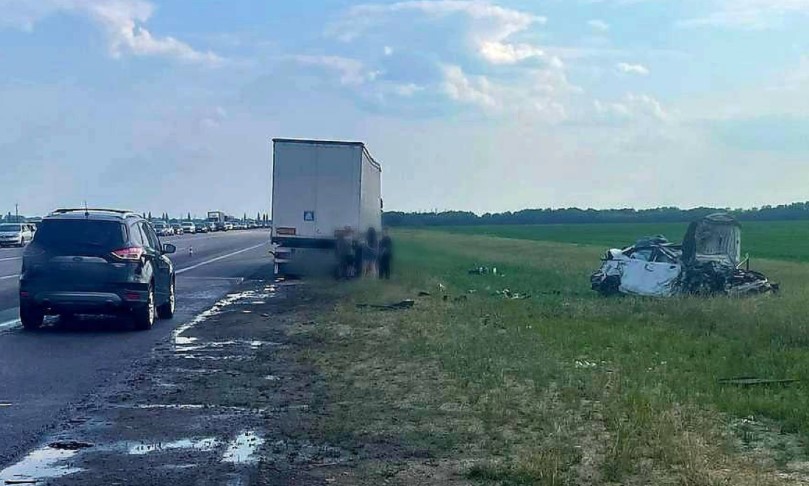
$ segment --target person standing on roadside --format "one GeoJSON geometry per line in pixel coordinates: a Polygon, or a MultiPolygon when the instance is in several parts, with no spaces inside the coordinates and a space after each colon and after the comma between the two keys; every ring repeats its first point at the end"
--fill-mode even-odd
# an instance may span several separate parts
{"type": "Polygon", "coordinates": [[[362,249],[362,255],[364,267],[364,276],[369,277],[376,277],[378,273],[377,263],[378,261],[378,251],[379,251],[377,234],[375,228],[372,227],[367,230],[366,239],[362,249]]]}
{"type": "Polygon", "coordinates": [[[338,279],[349,279],[352,277],[354,268],[354,252],[349,231],[346,231],[339,235],[336,244],[336,254],[338,262],[338,279]]]}
{"type": "Polygon", "coordinates": [[[383,235],[379,243],[379,274],[380,278],[388,280],[390,279],[392,261],[393,257],[393,244],[388,231],[386,227],[383,231],[383,235]]]}
{"type": "Polygon", "coordinates": [[[356,238],[352,238],[351,245],[352,250],[353,254],[353,262],[354,267],[352,273],[352,278],[357,278],[362,276],[363,266],[363,246],[356,238]]]}

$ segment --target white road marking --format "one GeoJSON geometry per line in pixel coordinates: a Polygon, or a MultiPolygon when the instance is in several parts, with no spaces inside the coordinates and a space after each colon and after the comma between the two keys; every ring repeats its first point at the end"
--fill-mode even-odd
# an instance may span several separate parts
{"type": "Polygon", "coordinates": [[[245,278],[239,277],[207,277],[205,276],[201,277],[197,277],[187,276],[183,279],[190,280],[218,280],[225,281],[234,282],[238,284],[243,282],[245,278]]]}
{"type": "Polygon", "coordinates": [[[15,319],[13,320],[12,320],[0,323],[0,330],[10,329],[18,326],[21,325],[21,321],[19,319],[15,319]]]}
{"type": "Polygon", "coordinates": [[[212,263],[249,251],[253,250],[260,247],[264,246],[268,243],[265,242],[260,244],[256,245],[221,256],[205,261],[199,263],[186,268],[180,269],[175,272],[178,275],[200,267],[212,263]]]}
{"type": "Polygon", "coordinates": [[[6,280],[10,279],[17,278],[21,275],[17,274],[15,275],[2,276],[1,275],[0,280],[6,280]]]}
{"type": "Polygon", "coordinates": [[[1,258],[0,257],[0,262],[17,260],[22,259],[21,255],[20,257],[1,258]]]}

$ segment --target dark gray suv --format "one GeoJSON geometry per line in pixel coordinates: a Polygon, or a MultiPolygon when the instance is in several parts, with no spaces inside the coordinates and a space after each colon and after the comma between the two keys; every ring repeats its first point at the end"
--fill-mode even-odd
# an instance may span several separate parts
{"type": "Polygon", "coordinates": [[[35,329],[42,325],[45,315],[100,314],[131,314],[137,329],[146,330],[151,328],[157,318],[172,319],[175,308],[175,272],[172,262],[166,255],[176,252],[176,246],[169,244],[162,245],[151,225],[139,215],[126,211],[81,208],[77,209],[59,209],[44,218],[32,242],[24,252],[20,283],[20,318],[25,329],[35,329]]]}

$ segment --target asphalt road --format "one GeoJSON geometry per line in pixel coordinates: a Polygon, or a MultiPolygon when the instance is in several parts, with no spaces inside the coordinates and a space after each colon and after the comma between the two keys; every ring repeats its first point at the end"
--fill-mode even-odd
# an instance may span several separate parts
{"type": "Polygon", "coordinates": [[[70,407],[129,370],[135,361],[145,357],[155,344],[168,339],[172,330],[209,307],[244,279],[248,278],[272,263],[267,252],[269,239],[266,230],[257,230],[164,238],[163,242],[173,242],[179,251],[172,256],[177,272],[177,313],[172,321],[158,321],[153,329],[147,332],[133,331],[125,319],[103,319],[81,318],[69,323],[52,322],[36,332],[24,332],[16,319],[18,308],[17,288],[21,249],[0,249],[0,469],[37,444],[47,432],[63,418],[70,407]]]}

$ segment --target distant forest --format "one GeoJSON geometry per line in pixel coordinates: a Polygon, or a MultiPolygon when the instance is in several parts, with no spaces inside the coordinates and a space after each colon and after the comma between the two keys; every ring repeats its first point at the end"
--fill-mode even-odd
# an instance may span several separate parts
{"type": "Polygon", "coordinates": [[[383,224],[387,226],[447,226],[470,225],[568,224],[585,223],[637,223],[688,222],[715,212],[729,212],[742,221],[762,221],[809,220],[809,202],[798,202],[793,204],[746,209],[714,208],[702,207],[690,209],[682,209],[674,207],[665,207],[650,209],[581,209],[577,208],[555,209],[528,209],[515,212],[476,214],[471,212],[455,211],[411,213],[399,212],[386,212],[383,216],[383,224]]]}

